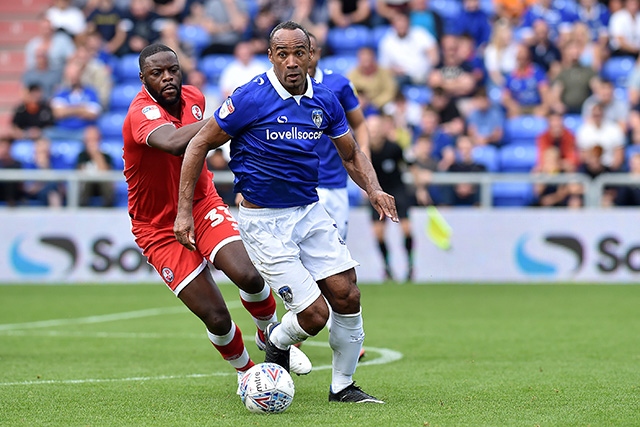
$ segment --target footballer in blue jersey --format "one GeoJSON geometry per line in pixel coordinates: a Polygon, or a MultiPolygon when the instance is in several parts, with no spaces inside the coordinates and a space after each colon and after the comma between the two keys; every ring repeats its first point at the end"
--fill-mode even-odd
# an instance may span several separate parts
{"type": "Polygon", "coordinates": [[[333,354],[329,401],[384,403],[355,386],[353,378],[364,339],[364,331],[354,261],[331,218],[319,203],[317,194],[319,158],[314,149],[324,134],[332,139],[350,176],[367,194],[372,205],[383,219],[388,217],[398,223],[394,198],[382,190],[370,161],[360,149],[348,127],[344,110],[335,96],[327,87],[312,80],[307,73],[313,53],[308,32],[296,22],[286,21],[276,26],[270,34],[268,56],[273,68],[235,91],[216,112],[213,117],[190,142],[185,152],[180,179],[178,212],[174,225],[174,233],[178,241],[192,251],[198,246],[193,229],[192,203],[195,184],[208,151],[216,148],[231,139],[231,169],[236,176],[235,189],[243,195],[238,217],[240,234],[252,261],[274,292],[280,296],[287,311],[279,322],[267,326],[265,360],[289,368],[290,346],[319,333],[326,325],[331,310],[329,341],[333,354]]]}
{"type": "MultiPolygon", "coordinates": [[[[319,157],[319,181],[317,190],[320,202],[335,222],[341,237],[346,240],[348,226],[349,208],[349,199],[347,187],[348,174],[342,163],[342,159],[330,138],[324,135],[316,146],[315,150],[319,157]]],[[[308,72],[317,82],[325,85],[335,94],[346,115],[347,120],[362,151],[368,156],[369,136],[364,115],[355,89],[349,79],[340,74],[318,68],[318,62],[321,56],[322,49],[317,43],[317,39],[311,34],[311,46],[314,52],[308,72]]]]}

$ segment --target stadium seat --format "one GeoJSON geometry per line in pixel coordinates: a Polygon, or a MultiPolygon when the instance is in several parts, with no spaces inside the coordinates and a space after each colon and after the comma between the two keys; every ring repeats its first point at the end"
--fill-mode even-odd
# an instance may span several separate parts
{"type": "Polygon", "coordinates": [[[375,27],[370,31],[371,42],[371,46],[376,50],[379,45],[381,40],[391,28],[390,25],[379,25],[375,27]]]}
{"type": "Polygon", "coordinates": [[[344,75],[348,74],[357,64],[357,59],[354,55],[341,56],[337,56],[328,56],[321,59],[319,64],[322,69],[326,69],[331,70],[336,73],[344,75]]]}
{"type": "Polygon", "coordinates": [[[127,111],[131,102],[135,97],[141,88],[141,84],[139,81],[136,83],[123,83],[114,85],[111,93],[110,110],[116,112],[127,111]]]}
{"type": "Polygon", "coordinates": [[[344,28],[336,27],[330,29],[327,35],[327,46],[332,54],[337,55],[353,55],[362,47],[367,46],[371,46],[371,36],[370,31],[365,25],[352,25],[344,28]]]}
{"type": "Polygon", "coordinates": [[[191,46],[193,48],[195,56],[200,56],[201,52],[211,43],[211,35],[203,28],[196,25],[191,25],[181,24],[178,28],[178,35],[181,41],[191,46]]]}
{"type": "Polygon", "coordinates": [[[418,103],[422,105],[426,105],[430,102],[432,94],[432,90],[426,86],[422,86],[406,85],[402,90],[404,96],[409,100],[418,103]]]}
{"type": "Polygon", "coordinates": [[[32,163],[34,158],[34,140],[15,140],[11,145],[11,156],[23,165],[32,163]]]}
{"type": "Polygon", "coordinates": [[[139,75],[140,69],[139,70],[138,54],[126,54],[121,57],[118,61],[114,71],[114,79],[116,83],[140,83],[139,75]]]}
{"type": "Polygon", "coordinates": [[[59,140],[51,143],[51,165],[53,169],[75,169],[77,164],[78,155],[83,151],[84,146],[82,142],[77,140],[71,140],[63,141],[59,140]]]}
{"type": "Polygon", "coordinates": [[[101,145],[101,149],[112,157],[112,165],[115,170],[124,170],[123,149],[123,143],[122,139],[107,139],[102,141],[101,145]]]}
{"type": "Polygon", "coordinates": [[[474,146],[472,154],[474,161],[483,165],[486,167],[488,172],[498,172],[500,168],[498,153],[498,149],[494,146],[490,145],[486,145],[482,146],[474,146]]]}
{"type": "Polygon", "coordinates": [[[123,180],[124,181],[119,181],[115,183],[115,203],[114,203],[116,207],[127,207],[128,199],[128,192],[127,183],[123,180]]]}
{"type": "Polygon", "coordinates": [[[519,207],[528,206],[532,203],[534,198],[533,193],[533,187],[531,183],[523,182],[501,182],[492,184],[493,198],[493,205],[496,207],[519,207]]]}
{"type": "Polygon", "coordinates": [[[221,75],[224,69],[235,59],[233,55],[229,54],[214,54],[203,57],[201,60],[198,68],[206,75],[207,79],[210,84],[218,84],[221,75]]]}
{"type": "Polygon", "coordinates": [[[564,116],[564,126],[568,129],[575,135],[576,132],[579,127],[583,122],[582,116],[579,114],[569,114],[564,116]]]}
{"type": "Polygon", "coordinates": [[[461,2],[457,1],[445,0],[432,0],[430,3],[430,9],[438,13],[443,19],[448,20],[454,20],[460,15],[462,11],[462,7],[461,2]]]}
{"type": "Polygon", "coordinates": [[[541,117],[526,115],[507,119],[505,123],[504,136],[505,144],[516,143],[520,144],[525,143],[535,144],[536,137],[547,129],[547,120],[541,117]]]}
{"type": "Polygon", "coordinates": [[[507,144],[500,148],[499,153],[500,172],[530,172],[537,160],[537,149],[536,145],[526,144],[507,144]]]}
{"type": "Polygon", "coordinates": [[[122,128],[125,118],[126,112],[119,111],[121,112],[109,112],[102,114],[98,121],[98,126],[101,132],[104,139],[109,139],[122,138],[122,128]]]}
{"type": "Polygon", "coordinates": [[[627,83],[627,79],[635,64],[635,59],[630,56],[622,56],[618,57],[613,57],[608,59],[603,65],[601,73],[602,77],[613,82],[616,87],[626,87],[627,83]]]}

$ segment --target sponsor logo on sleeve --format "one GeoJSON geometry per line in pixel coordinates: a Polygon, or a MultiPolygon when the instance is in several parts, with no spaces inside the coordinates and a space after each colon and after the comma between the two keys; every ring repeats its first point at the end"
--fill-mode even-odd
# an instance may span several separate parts
{"type": "Polygon", "coordinates": [[[222,119],[226,118],[228,115],[232,114],[235,110],[235,108],[232,102],[231,98],[227,98],[222,105],[219,110],[219,117],[222,119]]]}
{"type": "Polygon", "coordinates": [[[142,109],[142,112],[148,120],[155,120],[160,118],[161,117],[161,113],[157,105],[150,105],[152,106],[147,106],[142,109]]]}

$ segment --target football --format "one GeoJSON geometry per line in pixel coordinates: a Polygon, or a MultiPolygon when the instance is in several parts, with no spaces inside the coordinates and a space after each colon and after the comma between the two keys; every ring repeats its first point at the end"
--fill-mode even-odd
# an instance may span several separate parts
{"type": "Polygon", "coordinates": [[[272,363],[261,363],[255,365],[245,373],[241,380],[240,387],[240,396],[243,403],[250,412],[259,413],[280,413],[285,411],[292,403],[295,391],[293,379],[287,371],[279,365],[272,363]]]}

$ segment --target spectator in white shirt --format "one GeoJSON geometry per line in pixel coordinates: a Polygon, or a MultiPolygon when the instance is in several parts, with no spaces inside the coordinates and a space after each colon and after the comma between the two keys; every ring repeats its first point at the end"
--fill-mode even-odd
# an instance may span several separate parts
{"type": "Polygon", "coordinates": [[[226,99],[238,87],[248,82],[256,76],[266,71],[269,67],[267,62],[261,61],[255,58],[252,45],[248,42],[241,42],[236,45],[234,49],[234,54],[235,60],[225,67],[221,74],[219,82],[222,97],[226,99]]]}
{"type": "Polygon", "coordinates": [[[623,8],[612,14],[609,23],[610,44],[613,56],[619,56],[631,55],[637,57],[640,51],[640,0],[626,0],[623,8]]]}
{"type": "Polygon", "coordinates": [[[584,163],[591,151],[596,146],[601,146],[603,151],[602,156],[602,163],[613,171],[620,170],[623,166],[625,154],[625,146],[626,142],[624,134],[620,127],[615,122],[608,120],[604,117],[604,107],[600,102],[592,107],[590,118],[581,125],[577,130],[576,139],[577,146],[580,152],[580,159],[584,163]]]}

